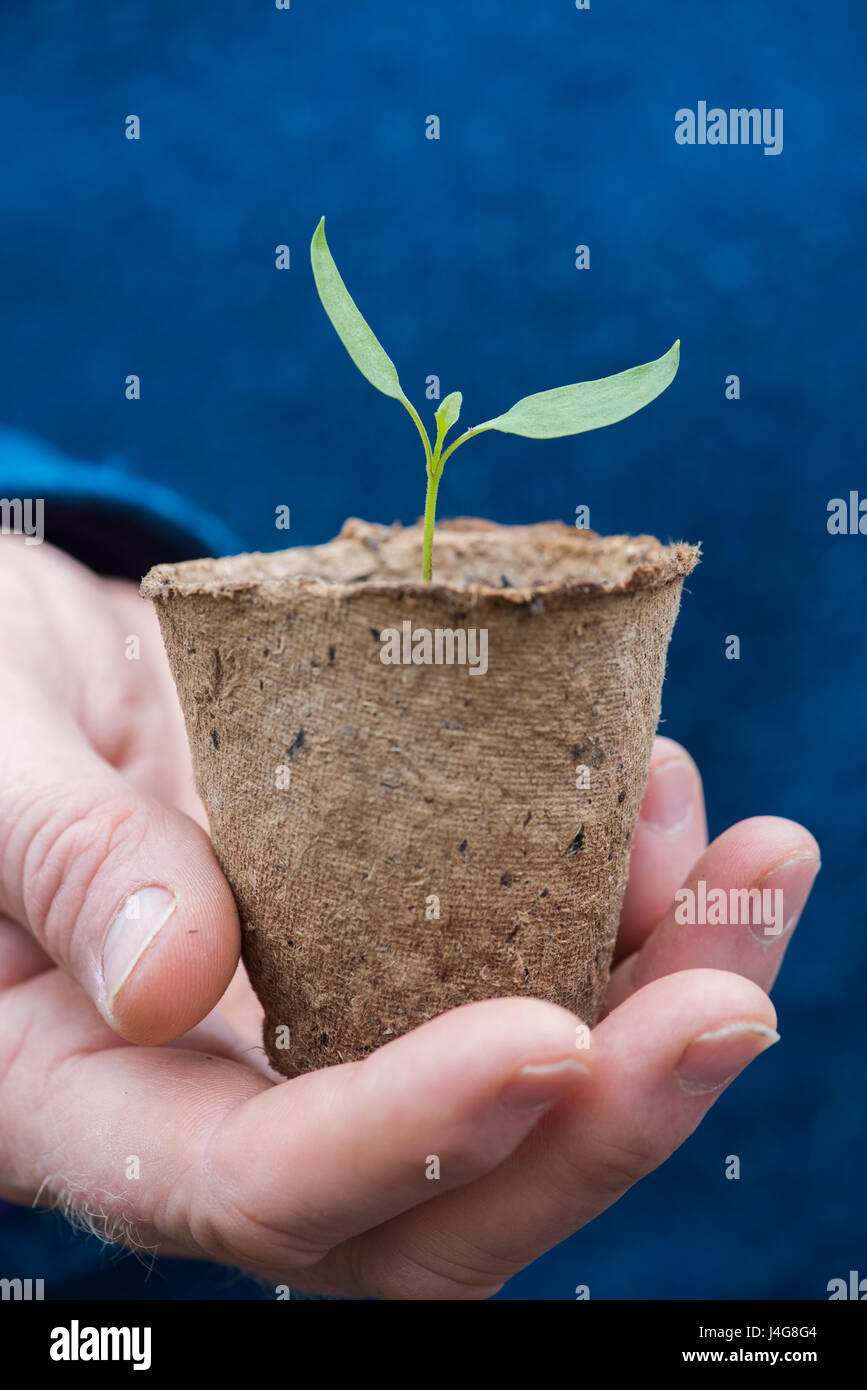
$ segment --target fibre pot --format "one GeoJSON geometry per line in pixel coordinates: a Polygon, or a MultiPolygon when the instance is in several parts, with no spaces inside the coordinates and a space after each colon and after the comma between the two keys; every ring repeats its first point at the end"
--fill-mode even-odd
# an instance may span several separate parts
{"type": "Polygon", "coordinates": [[[141,588],[154,601],[185,717],[199,791],[209,816],[215,852],[238,901],[247,971],[265,1010],[264,1045],[271,1063],[285,1076],[357,1058],[446,1009],[491,996],[532,995],[560,1003],[592,1025],[602,1006],[627,873],[630,849],[658,719],[667,648],[685,578],[698,561],[696,547],[621,536],[603,538],[556,522],[510,528],[465,518],[437,526],[433,583],[421,582],[422,527],[376,526],[351,519],[329,545],[155,567],[141,588]]]}

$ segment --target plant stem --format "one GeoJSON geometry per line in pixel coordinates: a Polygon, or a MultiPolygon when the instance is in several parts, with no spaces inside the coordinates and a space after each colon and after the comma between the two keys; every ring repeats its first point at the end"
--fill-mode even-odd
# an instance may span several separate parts
{"type": "Polygon", "coordinates": [[[442,464],[444,464],[453,452],[465,442],[477,434],[482,432],[486,427],[472,426],[463,434],[458,438],[452,442],[442,455],[442,464]]]}
{"type": "MultiPolygon", "coordinates": [[[[428,453],[427,486],[424,521],[423,562],[423,581],[430,582],[432,578],[432,558],[436,505],[438,486],[446,461],[456,448],[480,431],[479,427],[471,427],[443,452],[443,443],[448,427],[438,418],[436,439],[432,454],[428,453]]],[[[428,436],[412,410],[423,436],[426,441],[428,436]]]]}
{"type": "Polygon", "coordinates": [[[413,420],[415,424],[423,443],[427,465],[430,470],[433,459],[430,441],[426,430],[418,414],[412,404],[406,397],[402,397],[402,402],[413,420]]]}
{"type": "Polygon", "coordinates": [[[423,581],[430,582],[432,578],[432,556],[437,495],[439,481],[442,471],[442,464],[435,454],[431,465],[427,471],[427,485],[424,520],[423,561],[423,581]]]}

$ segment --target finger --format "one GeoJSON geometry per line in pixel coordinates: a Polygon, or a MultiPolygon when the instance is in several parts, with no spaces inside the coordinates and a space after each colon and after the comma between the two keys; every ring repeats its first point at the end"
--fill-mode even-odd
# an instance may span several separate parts
{"type": "Polygon", "coordinates": [[[28,928],[50,957],[80,981],[106,1020],[128,1040],[155,1044],[188,1030],[214,1006],[231,978],[240,951],[236,906],[206,836],[189,818],[140,793],[94,752],[74,721],[37,683],[20,674],[5,680],[0,700],[0,910],[28,928]]]}
{"type": "Polygon", "coordinates": [[[207,1163],[224,1255],[256,1270],[298,1268],[321,1259],[335,1244],[491,1171],[520,1144],[535,1123],[592,1069],[592,1049],[581,1021],[562,1008],[533,999],[509,999],[468,1005],[439,1017],[386,1046],[361,1063],[310,1073],[263,1094],[231,1116],[210,1145],[207,1163]]]}
{"type": "MultiPolygon", "coordinates": [[[[63,972],[54,968],[0,994],[0,1195],[13,1202],[61,1206],[77,1219],[98,1216],[109,1239],[115,1230],[140,1246],[171,1245],[170,1232],[183,1235],[186,1212],[176,1195],[206,1137],[228,1111],[271,1084],[253,1071],[213,1054],[178,1048],[140,1048],[122,1044],[91,1004],[79,985],[63,972]]],[[[195,1243],[188,1235],[174,1246],[195,1254],[195,1243]]]]}
{"type": "Polygon", "coordinates": [[[151,1249],[164,1244],[285,1278],[293,1270],[314,1264],[331,1245],[376,1222],[491,1170],[591,1067],[592,1047],[576,1055],[577,1018],[555,1006],[532,1000],[489,1001],[443,1016],[359,1063],[316,1072],[276,1086],[230,1061],[173,1047],[153,1051],[105,1046],[111,1035],[94,1013],[86,1020],[75,1007],[76,985],[56,971],[24,992],[12,991],[0,1004],[0,1056],[14,1057],[0,1089],[7,1145],[2,1164],[18,1200],[40,1187],[58,1197],[100,1193],[104,1219],[151,1249]],[[130,1156],[137,1160],[137,1177],[127,1176],[130,1156]]]}
{"type": "Polygon", "coordinates": [[[705,967],[738,972],[769,991],[776,978],[793,928],[801,914],[820,865],[819,848],[811,833],[796,823],[773,817],[756,817],[740,823],[723,833],[699,860],[663,918],[638,951],[614,968],[606,1005],[614,1009],[626,996],[659,977],[687,969],[705,967]]]}
{"type": "MultiPolygon", "coordinates": [[[[153,605],[140,597],[136,587],[124,581],[104,581],[112,606],[115,629],[112,640],[114,650],[118,651],[132,636],[139,640],[141,660],[134,667],[140,690],[139,702],[134,711],[130,711],[128,695],[125,702],[128,713],[124,738],[112,756],[96,744],[97,749],[136,787],[183,811],[208,832],[207,816],[195,789],[190,750],[181,709],[153,605]]],[[[129,662],[124,662],[128,675],[131,668],[129,662]]]]}
{"type": "Polygon", "coordinates": [[[68,556],[45,543],[34,553],[7,540],[0,545],[0,599],[6,640],[15,660],[5,665],[1,677],[8,708],[14,688],[26,699],[26,690],[35,684],[47,698],[55,715],[66,710],[96,752],[139,789],[182,809],[206,826],[200,803],[193,790],[190,756],[181,713],[153,606],[140,598],[133,583],[101,579],[68,556]]]}
{"type": "Polygon", "coordinates": [[[764,993],[742,977],[713,971],[694,971],[657,981],[634,996],[594,1029],[593,1074],[577,1082],[570,1095],[539,1122],[517,1152],[481,1181],[441,1197],[333,1253],[332,1261],[353,1272],[359,1284],[383,1298],[443,1298],[492,1296],[507,1278],[592,1219],[663,1161],[686,1139],[734,1075],[777,1039],[774,1010],[764,993]]]}
{"type": "Polygon", "coordinates": [[[657,737],[654,743],[647,785],[633,838],[628,881],[622,909],[615,959],[619,960],[633,952],[658,923],[670,905],[675,891],[707,846],[707,828],[702,783],[697,767],[685,749],[668,738],[657,737]]]}
{"type": "Polygon", "coordinates": [[[53,969],[54,964],[28,932],[10,918],[0,915],[0,992],[21,983],[46,970],[53,969]]]}

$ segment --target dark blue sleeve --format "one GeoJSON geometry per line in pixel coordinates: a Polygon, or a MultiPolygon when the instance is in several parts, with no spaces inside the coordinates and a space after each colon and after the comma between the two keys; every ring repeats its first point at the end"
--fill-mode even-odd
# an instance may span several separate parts
{"type": "MultiPolygon", "coordinates": [[[[33,531],[40,516],[43,538],[102,574],[138,580],[153,564],[207,556],[236,553],[249,547],[222,520],[168,488],[126,470],[121,459],[95,464],[72,461],[46,444],[26,434],[0,427],[0,499],[21,502],[33,531]]],[[[7,530],[12,513],[7,506],[1,520],[7,530]]]]}

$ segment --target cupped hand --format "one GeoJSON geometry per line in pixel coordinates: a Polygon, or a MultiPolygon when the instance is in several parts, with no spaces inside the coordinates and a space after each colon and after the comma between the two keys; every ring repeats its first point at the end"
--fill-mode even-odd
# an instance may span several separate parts
{"type": "Polygon", "coordinates": [[[733,826],[708,848],[700,776],[686,751],[658,738],[638,825],[606,1015],[590,1035],[566,1009],[534,999],[491,1000],[447,1013],[360,1061],[282,1082],[270,1072],[261,1045],[261,1011],[239,965],[239,928],[234,902],[213,855],[194,790],[182,721],[153,614],[131,585],[101,580],[58,552],[9,540],[0,544],[0,595],[5,651],[0,686],[0,1195],[13,1202],[57,1205],[111,1239],[150,1253],[214,1259],[253,1272],[274,1286],[362,1298],[487,1298],[517,1271],[597,1215],[680,1146],[735,1075],[776,1040],[775,1013],[767,996],[820,863],[810,832],[789,821],[761,816],[733,826]],[[778,912],[767,925],[684,925],[675,892],[764,888],[778,912]]]}

